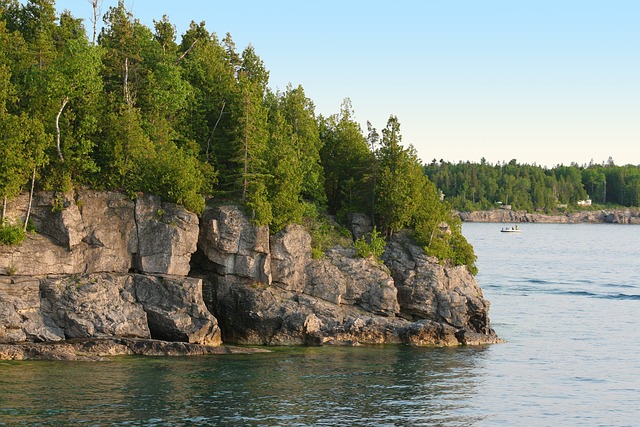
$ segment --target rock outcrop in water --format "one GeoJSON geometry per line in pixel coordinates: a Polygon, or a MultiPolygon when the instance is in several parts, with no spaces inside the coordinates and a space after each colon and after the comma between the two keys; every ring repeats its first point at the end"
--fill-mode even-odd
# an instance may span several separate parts
{"type": "MultiPolygon", "coordinates": [[[[355,257],[353,249],[334,247],[321,259],[311,258],[311,237],[303,227],[293,224],[271,237],[268,228],[253,226],[239,208],[232,206],[208,208],[200,219],[181,207],[144,194],[132,201],[121,194],[83,191],[72,197],[40,193],[35,198],[32,217],[39,234],[30,234],[25,242],[12,248],[0,245],[0,358],[26,358],[52,354],[45,343],[62,343],[56,349],[85,359],[91,346],[86,342],[101,341],[95,353],[105,354],[105,340],[122,339],[137,340],[136,351],[145,352],[141,340],[158,340],[184,343],[183,350],[193,346],[219,346],[221,342],[257,345],[304,345],[378,343],[404,343],[416,345],[450,345],[492,343],[498,340],[488,320],[488,306],[477,283],[464,267],[443,267],[423,253],[406,235],[400,235],[387,245],[383,263],[355,257]],[[70,340],[82,340],[83,345],[62,346],[70,340]],[[20,349],[9,346],[20,342],[20,349]]],[[[26,206],[26,200],[19,199],[9,207],[9,217],[25,215],[18,207],[26,206]]],[[[354,231],[361,234],[366,228],[366,217],[356,216],[354,231]]],[[[161,354],[156,345],[149,345],[149,354],[161,354]]],[[[112,354],[136,354],[118,347],[112,354]]]]}

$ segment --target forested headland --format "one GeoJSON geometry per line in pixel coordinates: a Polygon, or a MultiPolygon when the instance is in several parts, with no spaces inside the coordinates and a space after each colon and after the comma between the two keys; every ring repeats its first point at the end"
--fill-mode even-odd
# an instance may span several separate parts
{"type": "Polygon", "coordinates": [[[634,165],[617,166],[611,158],[605,163],[599,164],[579,165],[574,163],[568,166],[560,165],[550,168],[519,163],[515,160],[494,164],[487,163],[483,158],[480,163],[463,162],[455,163],[434,160],[424,167],[425,174],[435,183],[455,209],[466,212],[493,209],[500,205],[511,205],[513,209],[537,212],[553,213],[559,210],[572,210],[589,208],[580,202],[589,200],[593,203],[590,208],[615,207],[640,207],[640,166],[634,165]]]}
{"type": "Polygon", "coordinates": [[[0,0],[0,194],[3,200],[2,230],[28,228],[28,218],[5,218],[5,204],[19,194],[39,189],[63,193],[79,188],[122,191],[134,198],[138,192],[154,193],[200,214],[207,200],[240,204],[256,224],[269,225],[273,233],[292,223],[327,212],[341,219],[351,212],[369,213],[378,230],[388,237],[408,227],[429,254],[475,270],[473,250],[461,234],[460,220],[452,214],[451,206],[440,201],[440,193],[423,172],[423,166],[412,146],[403,146],[399,119],[392,115],[380,133],[370,124],[365,134],[356,121],[348,98],[337,113],[328,117],[316,115],[314,105],[301,86],[289,86],[282,92],[269,88],[269,71],[251,44],[239,53],[230,34],[220,38],[202,23],[193,22],[180,39],[166,15],[147,28],[127,10],[122,0],[102,16],[94,0],[93,31],[68,12],[57,13],[54,0],[29,0],[23,5],[16,0],[0,0]],[[95,22],[105,21],[98,34],[95,22]]]}

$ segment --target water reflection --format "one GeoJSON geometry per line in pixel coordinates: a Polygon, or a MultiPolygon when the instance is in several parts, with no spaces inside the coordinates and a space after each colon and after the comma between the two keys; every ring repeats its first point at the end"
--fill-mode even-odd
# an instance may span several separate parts
{"type": "Polygon", "coordinates": [[[105,363],[11,363],[0,365],[0,425],[219,425],[276,425],[291,426],[356,425],[379,426],[410,425],[472,425],[483,417],[474,401],[481,390],[485,366],[486,348],[433,349],[388,346],[384,347],[275,349],[274,353],[262,355],[189,358],[121,358],[105,363]]]}

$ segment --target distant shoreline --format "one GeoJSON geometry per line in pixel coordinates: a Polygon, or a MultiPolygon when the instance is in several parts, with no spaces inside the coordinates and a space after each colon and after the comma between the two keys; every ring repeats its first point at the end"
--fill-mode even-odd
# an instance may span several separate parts
{"type": "Polygon", "coordinates": [[[627,224],[640,225],[640,209],[636,208],[628,208],[630,209],[606,210],[586,211],[562,214],[549,214],[529,213],[525,211],[515,211],[503,209],[484,211],[462,212],[456,212],[463,222],[506,223],[562,223],[627,224]]]}

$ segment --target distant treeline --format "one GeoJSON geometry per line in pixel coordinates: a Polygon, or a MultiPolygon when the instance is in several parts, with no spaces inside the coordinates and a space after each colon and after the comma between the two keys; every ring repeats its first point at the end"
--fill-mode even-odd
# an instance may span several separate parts
{"type": "Polygon", "coordinates": [[[251,45],[239,53],[229,33],[222,39],[194,21],[179,40],[166,15],[149,29],[132,16],[121,0],[101,17],[98,1],[83,2],[94,10],[92,22],[104,21],[101,33],[88,37],[82,22],[66,11],[57,15],[54,0],[0,0],[0,198],[5,202],[32,188],[64,192],[80,187],[123,191],[133,197],[140,191],[157,194],[199,213],[209,197],[220,203],[239,203],[256,224],[269,225],[274,232],[307,216],[326,211],[344,219],[349,212],[365,212],[373,217],[378,230],[388,235],[409,227],[428,253],[473,268],[475,254],[462,235],[460,224],[446,203],[441,203],[435,186],[424,176],[421,163],[412,147],[403,147],[398,118],[392,116],[380,134],[370,125],[365,136],[355,120],[348,99],[339,113],[326,117],[316,115],[314,105],[300,86],[274,92],[268,86],[269,72],[251,45]]]}
{"type": "Polygon", "coordinates": [[[550,212],[555,211],[559,207],[575,208],[579,201],[590,199],[593,204],[627,206],[640,206],[640,166],[629,165],[617,166],[610,157],[607,163],[583,165],[557,166],[550,169],[534,165],[518,164],[516,160],[499,164],[491,164],[482,159],[480,163],[462,162],[455,164],[448,162],[434,160],[424,168],[425,173],[445,195],[454,208],[463,211],[481,210],[495,208],[498,204],[511,205],[513,209],[550,212]]]}

